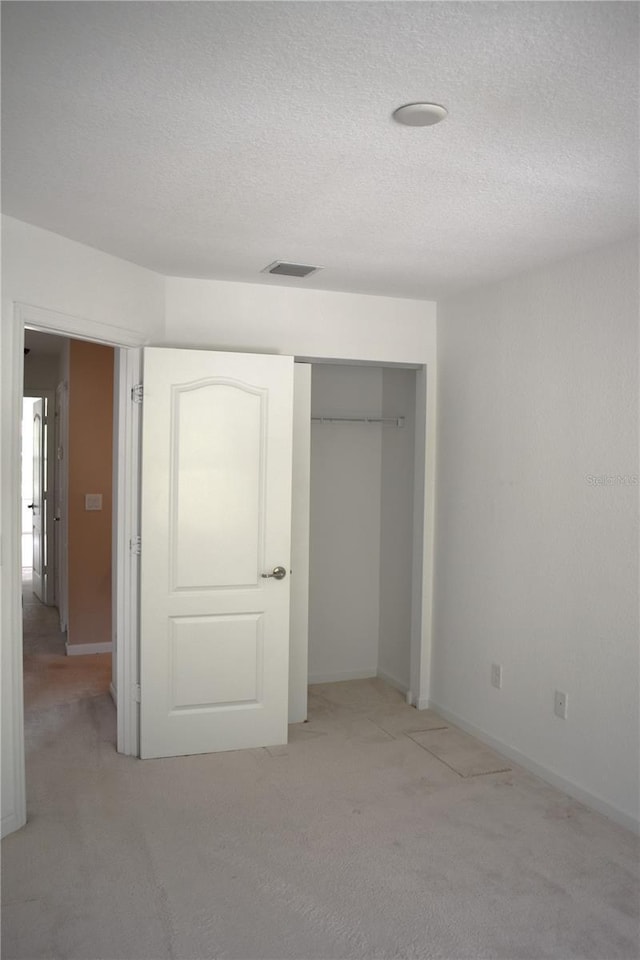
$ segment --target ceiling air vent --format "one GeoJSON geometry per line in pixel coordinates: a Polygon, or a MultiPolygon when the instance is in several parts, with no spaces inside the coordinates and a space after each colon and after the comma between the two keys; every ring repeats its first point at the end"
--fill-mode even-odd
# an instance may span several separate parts
{"type": "Polygon", "coordinates": [[[322,269],[322,267],[281,261],[275,261],[264,268],[261,272],[279,276],[284,276],[298,278],[304,278],[322,269]]]}

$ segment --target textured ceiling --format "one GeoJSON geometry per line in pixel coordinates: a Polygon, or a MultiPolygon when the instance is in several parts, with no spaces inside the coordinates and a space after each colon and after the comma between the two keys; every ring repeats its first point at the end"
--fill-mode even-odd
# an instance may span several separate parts
{"type": "Polygon", "coordinates": [[[2,13],[3,208],[5,213],[166,274],[414,297],[435,297],[476,283],[498,278],[635,233],[638,225],[638,4],[622,2],[392,2],[166,2],[4,3],[2,13]],[[389,118],[396,106],[422,98],[446,105],[449,118],[433,128],[402,128],[389,118]],[[304,281],[267,277],[258,271],[278,258],[324,265],[325,269],[304,281]]]}

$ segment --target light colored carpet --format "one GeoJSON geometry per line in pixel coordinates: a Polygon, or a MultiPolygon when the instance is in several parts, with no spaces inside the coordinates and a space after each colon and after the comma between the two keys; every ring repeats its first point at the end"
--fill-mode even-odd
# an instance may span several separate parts
{"type": "Polygon", "coordinates": [[[311,722],[292,727],[287,747],[176,759],[139,761],[115,754],[115,712],[107,695],[29,712],[27,719],[29,824],[3,843],[3,957],[148,960],[364,958],[440,958],[637,960],[640,953],[638,843],[631,834],[521,770],[464,778],[405,733],[446,726],[438,716],[409,709],[398,693],[377,680],[311,687],[311,722]]]}
{"type": "Polygon", "coordinates": [[[432,729],[410,733],[411,739],[445,763],[460,776],[467,777],[510,771],[511,766],[507,760],[462,731],[452,728],[432,729]]]}

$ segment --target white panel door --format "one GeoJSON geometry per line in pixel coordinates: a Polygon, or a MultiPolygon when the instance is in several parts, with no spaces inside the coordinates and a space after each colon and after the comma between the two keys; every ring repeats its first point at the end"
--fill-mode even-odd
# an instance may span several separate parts
{"type": "Polygon", "coordinates": [[[285,743],[287,739],[293,377],[293,358],[150,348],[144,350],[141,528],[141,675],[140,754],[143,758],[212,752],[285,743]],[[280,566],[285,571],[283,580],[269,575],[280,566]]]}
{"type": "Polygon", "coordinates": [[[46,586],[45,582],[46,570],[45,539],[45,485],[46,469],[45,446],[45,400],[41,398],[33,402],[33,478],[32,501],[30,508],[32,512],[32,548],[33,552],[32,565],[33,569],[32,580],[33,592],[42,602],[46,602],[46,586]]]}

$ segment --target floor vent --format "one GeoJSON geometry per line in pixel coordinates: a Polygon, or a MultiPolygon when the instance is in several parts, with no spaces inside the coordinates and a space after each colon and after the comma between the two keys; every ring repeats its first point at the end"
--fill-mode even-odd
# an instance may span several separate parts
{"type": "Polygon", "coordinates": [[[261,272],[279,276],[284,276],[302,279],[322,269],[322,267],[303,264],[280,261],[275,261],[264,268],[261,272]]]}

